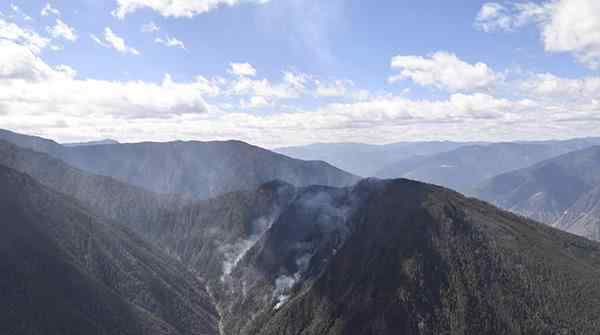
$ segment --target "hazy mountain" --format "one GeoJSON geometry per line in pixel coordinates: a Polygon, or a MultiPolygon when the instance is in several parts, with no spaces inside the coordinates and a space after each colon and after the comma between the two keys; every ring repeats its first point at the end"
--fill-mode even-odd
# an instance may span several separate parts
{"type": "Polygon", "coordinates": [[[138,238],[120,225],[113,224],[93,214],[72,199],[43,186],[25,174],[0,166],[0,214],[3,228],[0,237],[0,292],[3,292],[0,307],[0,333],[13,335],[30,334],[217,334],[217,315],[203,284],[183,267],[138,238]]]}
{"type": "Polygon", "coordinates": [[[599,220],[597,214],[600,197],[599,191],[600,183],[600,147],[594,147],[570,153],[541,162],[531,167],[499,175],[484,183],[478,191],[478,196],[507,209],[547,223],[561,229],[592,238],[598,239],[599,220]]]}
{"type": "Polygon", "coordinates": [[[61,145],[68,147],[84,146],[101,145],[119,144],[119,142],[115,140],[109,139],[103,139],[105,140],[92,141],[88,142],[70,143],[64,143],[61,145]]]}
{"type": "Polygon", "coordinates": [[[159,195],[138,187],[132,186],[110,177],[94,175],[71,166],[58,159],[43,153],[19,147],[15,145],[4,141],[0,141],[0,164],[31,176],[44,185],[76,199],[98,214],[105,217],[125,223],[132,227],[142,229],[165,216],[168,212],[182,208],[191,200],[177,195],[159,195]]]}
{"type": "MultiPolygon", "coordinates": [[[[401,142],[383,145],[373,145],[357,143],[320,143],[303,146],[276,148],[275,151],[295,158],[307,160],[320,160],[325,161],[346,171],[365,177],[374,176],[392,178],[404,177],[406,173],[410,173],[415,161],[432,156],[431,165],[436,160],[452,160],[452,158],[443,157],[443,153],[451,151],[458,151],[458,155],[470,155],[474,153],[462,153],[458,150],[463,147],[486,146],[490,144],[501,145],[503,143],[431,141],[432,142],[401,142]]],[[[594,145],[600,145],[600,138],[578,138],[580,139],[539,141],[522,141],[513,143],[523,145],[543,145],[554,149],[557,155],[571,151],[585,148],[594,145]]],[[[448,171],[438,169],[438,171],[431,171],[432,180],[438,178],[443,181],[448,171]]],[[[496,159],[490,164],[505,164],[498,161],[497,157],[491,156],[490,159],[496,159]]],[[[438,166],[428,166],[429,162],[424,162],[426,168],[435,170],[438,166]]],[[[426,173],[422,176],[430,178],[430,173],[426,173]]],[[[512,159],[510,152],[508,159],[512,159]]],[[[425,177],[423,181],[430,181],[425,177]]]]}
{"type": "Polygon", "coordinates": [[[43,138],[39,137],[20,134],[6,130],[0,128],[0,139],[17,145],[20,147],[26,148],[41,152],[52,154],[58,154],[63,148],[63,146],[56,142],[43,138]]]}
{"type": "Polygon", "coordinates": [[[484,145],[465,146],[454,150],[425,157],[414,157],[399,162],[380,171],[377,175],[382,178],[397,178],[402,177],[441,185],[468,194],[472,194],[475,188],[488,179],[505,172],[527,167],[539,162],[565,153],[594,145],[594,141],[582,140],[530,143],[499,143],[484,145]]]}
{"type": "Polygon", "coordinates": [[[275,151],[295,158],[306,160],[320,160],[325,161],[344,170],[360,176],[367,177],[374,176],[376,172],[389,165],[409,157],[421,155],[429,155],[441,152],[449,151],[470,143],[435,141],[430,142],[404,142],[382,145],[373,145],[357,143],[321,143],[302,146],[277,148],[275,151]]]}
{"type": "Polygon", "coordinates": [[[24,147],[49,154],[73,166],[95,174],[113,177],[124,182],[158,193],[180,193],[203,199],[233,191],[256,189],[260,184],[276,179],[283,180],[298,186],[314,185],[345,186],[355,183],[359,178],[321,161],[304,161],[290,158],[240,141],[144,143],[64,147],[52,141],[2,131],[0,138],[24,147]]]}

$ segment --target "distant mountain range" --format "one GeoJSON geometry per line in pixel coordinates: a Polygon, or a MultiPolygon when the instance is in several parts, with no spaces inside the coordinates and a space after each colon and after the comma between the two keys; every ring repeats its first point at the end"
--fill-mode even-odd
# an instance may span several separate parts
{"type": "Polygon", "coordinates": [[[285,155],[299,159],[308,160],[321,160],[329,163],[351,173],[364,177],[370,177],[375,176],[378,171],[387,166],[403,160],[417,156],[425,156],[452,150],[466,145],[479,143],[457,142],[432,141],[430,142],[401,142],[383,145],[374,145],[358,143],[321,143],[302,146],[276,148],[275,151],[285,155]]]}
{"type": "Polygon", "coordinates": [[[113,177],[121,181],[159,193],[176,193],[187,194],[200,200],[233,191],[254,189],[263,183],[276,179],[283,180],[298,186],[314,185],[345,186],[358,182],[359,178],[321,161],[302,161],[271,152],[267,150],[238,141],[212,142],[181,142],[122,144],[66,147],[50,140],[18,134],[7,131],[0,131],[0,139],[13,143],[19,146],[48,154],[78,168],[95,174],[113,177]]]}
{"type": "Polygon", "coordinates": [[[600,140],[590,139],[534,143],[496,143],[484,145],[474,145],[464,146],[450,151],[423,157],[414,157],[389,166],[377,173],[379,178],[397,178],[402,177],[441,185],[468,194],[473,194],[475,188],[487,179],[502,173],[530,166],[541,161],[572,151],[592,146],[600,142],[600,140]]]}
{"type": "Polygon", "coordinates": [[[547,160],[527,168],[499,175],[484,183],[477,192],[478,196],[499,206],[549,224],[558,228],[594,239],[600,239],[600,172],[600,147],[596,146],[586,149],[569,153],[547,160]]]}
{"type": "Polygon", "coordinates": [[[119,144],[119,142],[115,140],[109,139],[103,139],[105,140],[92,141],[88,142],[70,143],[64,143],[61,145],[68,147],[85,146],[102,145],[119,144]]]}
{"type": "Polygon", "coordinates": [[[279,148],[274,151],[299,159],[318,160],[326,161],[346,171],[365,177],[394,178],[407,178],[437,184],[457,190],[464,193],[473,194],[473,188],[481,184],[484,180],[505,172],[527,167],[536,163],[568,152],[582,149],[595,145],[600,145],[600,138],[582,138],[573,140],[526,141],[503,143],[479,142],[401,142],[384,145],[372,145],[356,143],[323,143],[304,146],[279,148]]]}

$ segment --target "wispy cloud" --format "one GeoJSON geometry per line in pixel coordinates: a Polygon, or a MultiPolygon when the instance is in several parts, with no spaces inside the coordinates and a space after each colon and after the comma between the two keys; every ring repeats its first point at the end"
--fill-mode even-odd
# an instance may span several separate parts
{"type": "Polygon", "coordinates": [[[128,15],[144,8],[151,9],[166,17],[191,17],[217,9],[223,6],[233,6],[245,3],[264,4],[270,2],[270,0],[191,0],[183,1],[161,0],[117,0],[117,8],[111,12],[116,17],[123,19],[128,15]]]}
{"type": "Polygon", "coordinates": [[[52,14],[58,16],[62,15],[61,14],[59,10],[55,8],[48,2],[43,8],[40,13],[41,16],[48,16],[52,14]]]}
{"type": "Polygon", "coordinates": [[[106,48],[112,48],[116,50],[121,53],[127,53],[135,55],[139,55],[141,53],[137,49],[130,47],[126,44],[125,40],[114,33],[110,28],[106,27],[104,31],[103,40],[93,34],[89,36],[98,44],[106,48]]]}
{"type": "Polygon", "coordinates": [[[332,37],[340,28],[345,26],[345,17],[344,17],[346,2],[342,0],[318,1],[290,0],[275,3],[271,6],[262,8],[258,11],[256,23],[265,30],[270,32],[275,31],[279,32],[284,31],[288,37],[290,46],[302,52],[309,52],[315,61],[325,66],[333,67],[337,62],[331,44],[332,37]]]}
{"type": "Polygon", "coordinates": [[[69,41],[73,42],[78,38],[74,28],[71,27],[59,19],[56,19],[55,25],[47,27],[47,30],[50,35],[55,38],[62,38],[69,41]]]}
{"type": "Polygon", "coordinates": [[[171,47],[180,48],[185,50],[185,44],[181,41],[173,37],[166,36],[167,37],[163,38],[158,37],[154,39],[155,43],[161,44],[167,47],[171,47]]]}
{"type": "Polygon", "coordinates": [[[152,33],[160,31],[160,27],[157,25],[152,21],[142,25],[141,30],[144,33],[152,33]]]}

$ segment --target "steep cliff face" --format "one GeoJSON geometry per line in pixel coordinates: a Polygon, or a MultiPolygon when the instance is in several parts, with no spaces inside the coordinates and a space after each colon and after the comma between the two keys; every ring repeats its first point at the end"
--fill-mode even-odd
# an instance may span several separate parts
{"type": "Polygon", "coordinates": [[[203,284],[182,266],[137,237],[121,225],[109,222],[91,213],[76,201],[41,185],[30,177],[0,165],[0,214],[3,228],[0,237],[0,289],[3,293],[0,308],[0,333],[9,334],[217,334],[217,313],[203,284]]]}

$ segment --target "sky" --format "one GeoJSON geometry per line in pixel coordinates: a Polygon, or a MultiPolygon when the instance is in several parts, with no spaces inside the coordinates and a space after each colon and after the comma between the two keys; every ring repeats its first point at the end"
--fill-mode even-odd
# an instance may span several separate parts
{"type": "Polygon", "coordinates": [[[401,141],[446,140],[499,141],[557,139],[600,135],[600,0],[480,1],[410,0],[107,0],[7,1],[0,2],[0,128],[70,142],[111,138],[122,142],[238,139],[269,148],[323,142],[391,143],[401,141]]]}

